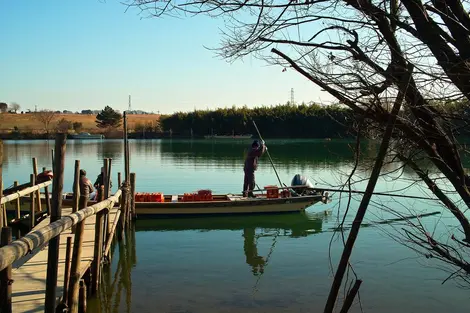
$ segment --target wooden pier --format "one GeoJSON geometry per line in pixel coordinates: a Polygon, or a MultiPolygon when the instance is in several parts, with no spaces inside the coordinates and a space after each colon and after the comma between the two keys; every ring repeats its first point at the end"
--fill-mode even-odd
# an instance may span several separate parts
{"type": "Polygon", "coordinates": [[[87,207],[88,198],[80,195],[79,181],[80,160],[75,160],[75,174],[73,186],[74,201],[71,208],[62,208],[63,180],[66,139],[63,133],[57,133],[53,158],[53,180],[37,183],[38,172],[36,159],[33,158],[33,170],[29,182],[21,185],[15,184],[16,189],[3,197],[2,167],[3,153],[3,145],[0,140],[0,225],[1,229],[0,252],[0,312],[86,312],[86,297],[97,294],[101,279],[103,266],[109,265],[112,247],[115,241],[127,238],[135,212],[134,202],[135,182],[135,174],[129,172],[129,154],[127,132],[126,114],[124,114],[124,178],[121,183],[121,174],[118,172],[119,188],[112,196],[110,187],[112,159],[104,159],[104,168],[103,183],[98,191],[98,203],[87,207]],[[29,232],[13,241],[10,224],[28,221],[29,232]],[[21,216],[20,198],[28,197],[30,208],[26,216],[21,216]],[[6,204],[14,205],[15,217],[12,221],[7,220],[6,204]],[[41,189],[45,189],[45,209],[41,208],[41,189]],[[50,198],[48,187],[52,182],[52,192],[50,198]],[[45,217],[36,225],[37,217],[45,217]]]}
{"type": "MultiPolygon", "coordinates": [[[[14,282],[14,289],[12,292],[12,312],[44,312],[45,297],[46,289],[46,274],[47,268],[48,246],[46,245],[22,265],[17,268],[12,268],[12,275],[14,282]]],[[[79,265],[80,278],[83,278],[86,272],[90,267],[93,261],[96,214],[84,220],[85,225],[83,235],[82,252],[80,266],[79,265]]],[[[70,228],[60,234],[58,277],[57,283],[56,298],[57,303],[63,300],[64,288],[64,283],[66,271],[65,265],[71,261],[66,262],[67,256],[67,251],[73,250],[73,240],[66,240],[69,238],[74,238],[70,228]],[[67,244],[67,241],[72,242],[69,248],[67,244]]],[[[35,227],[33,231],[45,227],[51,222],[48,217],[35,227]]],[[[110,220],[114,220],[117,214],[118,208],[113,208],[109,214],[110,220]]],[[[65,216],[70,215],[72,211],[71,207],[61,211],[65,216]]]]}

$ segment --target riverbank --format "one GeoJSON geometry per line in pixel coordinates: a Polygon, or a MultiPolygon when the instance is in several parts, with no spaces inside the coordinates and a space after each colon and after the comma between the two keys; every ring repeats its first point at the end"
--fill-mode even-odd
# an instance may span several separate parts
{"type": "MultiPolygon", "coordinates": [[[[46,133],[55,133],[60,127],[59,122],[64,121],[70,125],[69,133],[74,133],[87,132],[93,134],[103,134],[104,130],[96,127],[96,114],[55,114],[47,126],[33,113],[15,114],[4,113],[0,115],[0,136],[4,137],[3,139],[17,138],[20,139],[43,139],[47,138],[46,133]]],[[[161,115],[157,114],[129,114],[127,119],[129,129],[133,130],[144,125],[154,125],[158,123],[161,115]]]]}

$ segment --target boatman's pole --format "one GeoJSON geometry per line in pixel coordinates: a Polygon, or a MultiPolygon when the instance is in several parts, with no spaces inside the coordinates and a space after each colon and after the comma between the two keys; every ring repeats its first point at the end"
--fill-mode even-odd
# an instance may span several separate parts
{"type": "MultiPolygon", "coordinates": [[[[273,162],[268,149],[266,149],[266,151],[272,166],[279,182],[282,189],[283,185],[283,184],[280,179],[273,162]]],[[[260,139],[260,140],[264,141],[255,122],[253,119],[252,121],[255,127],[257,132],[260,139]]]]}

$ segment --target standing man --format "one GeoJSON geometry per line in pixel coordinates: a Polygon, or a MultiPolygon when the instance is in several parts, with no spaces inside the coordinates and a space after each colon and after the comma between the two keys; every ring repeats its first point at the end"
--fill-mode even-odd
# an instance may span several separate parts
{"type": "Polygon", "coordinates": [[[267,148],[264,142],[264,139],[261,143],[257,140],[254,140],[247,154],[244,165],[244,179],[243,192],[243,196],[248,197],[254,197],[253,191],[255,186],[255,177],[254,172],[257,170],[258,160],[265,152],[267,148]]]}

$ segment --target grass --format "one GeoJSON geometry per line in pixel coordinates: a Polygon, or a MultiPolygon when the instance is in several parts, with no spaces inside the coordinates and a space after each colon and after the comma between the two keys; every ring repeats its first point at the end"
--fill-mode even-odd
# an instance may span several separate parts
{"type": "MultiPolygon", "coordinates": [[[[0,132],[8,132],[14,129],[15,125],[19,130],[21,132],[44,132],[44,126],[32,113],[16,114],[0,113],[0,132]]],[[[56,114],[50,124],[50,130],[55,129],[57,122],[63,118],[73,123],[78,122],[82,123],[83,127],[82,131],[93,133],[102,132],[102,129],[96,127],[95,119],[97,115],[67,114],[56,114]]],[[[147,115],[128,115],[128,127],[130,131],[134,130],[136,124],[141,124],[154,123],[159,119],[160,115],[156,114],[149,114],[147,115]]]]}

